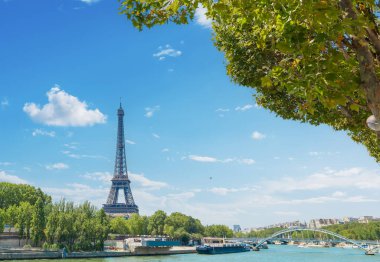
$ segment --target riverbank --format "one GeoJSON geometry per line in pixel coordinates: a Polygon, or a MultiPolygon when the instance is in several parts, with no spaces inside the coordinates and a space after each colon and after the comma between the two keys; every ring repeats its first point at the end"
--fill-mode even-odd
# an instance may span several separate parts
{"type": "Polygon", "coordinates": [[[143,256],[166,255],[172,255],[185,254],[196,253],[195,247],[176,246],[166,250],[154,249],[148,249],[144,252],[135,253],[127,251],[115,251],[93,252],[74,252],[63,255],[62,251],[49,251],[27,250],[0,250],[0,260],[20,260],[43,259],[74,259],[81,258],[79,259],[90,258],[102,258],[113,257],[136,256],[143,256]]]}

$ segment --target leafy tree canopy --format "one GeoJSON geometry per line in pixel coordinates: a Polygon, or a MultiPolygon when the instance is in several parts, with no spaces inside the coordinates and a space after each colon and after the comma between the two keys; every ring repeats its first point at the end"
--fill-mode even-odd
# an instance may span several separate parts
{"type": "Polygon", "coordinates": [[[42,190],[29,185],[19,184],[15,184],[4,182],[0,182],[0,209],[6,209],[13,205],[19,206],[21,202],[27,202],[33,206],[40,197],[44,205],[51,202],[51,197],[42,192],[42,190]]]}
{"type": "Polygon", "coordinates": [[[366,120],[371,114],[380,120],[380,55],[379,24],[378,14],[380,10],[378,1],[372,0],[323,0],[319,1],[279,0],[163,0],[150,1],[142,0],[119,0],[121,4],[121,13],[127,16],[138,29],[173,22],[179,24],[185,24],[194,17],[195,10],[201,5],[207,9],[207,16],[213,20],[214,42],[217,48],[224,53],[227,61],[227,74],[238,84],[256,89],[256,98],[259,105],[274,112],[283,119],[291,119],[316,125],[326,124],[337,130],[344,130],[354,141],[364,144],[375,159],[380,162],[380,132],[374,132],[367,128],[366,120]]]}

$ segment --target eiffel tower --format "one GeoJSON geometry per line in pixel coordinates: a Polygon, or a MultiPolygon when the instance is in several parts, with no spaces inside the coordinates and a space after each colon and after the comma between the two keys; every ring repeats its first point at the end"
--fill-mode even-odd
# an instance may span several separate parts
{"type": "Polygon", "coordinates": [[[138,207],[135,203],[133,197],[130,186],[130,181],[128,177],[126,161],[125,147],[124,128],[123,120],[124,116],[124,111],[120,102],[120,107],[117,112],[118,118],[117,142],[116,147],[116,156],[114,170],[114,175],[112,179],[112,185],[108,196],[107,203],[102,205],[105,212],[109,215],[114,216],[128,216],[134,213],[139,213],[138,207]],[[118,203],[118,199],[119,191],[123,191],[124,195],[125,203],[118,203]]]}

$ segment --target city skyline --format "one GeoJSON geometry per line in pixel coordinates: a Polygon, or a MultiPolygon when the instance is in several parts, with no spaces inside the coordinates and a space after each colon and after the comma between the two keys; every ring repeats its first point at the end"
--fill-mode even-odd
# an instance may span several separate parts
{"type": "Polygon", "coordinates": [[[0,92],[0,149],[0,181],[30,184],[41,188],[56,201],[63,197],[78,203],[89,200],[100,208],[106,200],[113,172],[117,125],[116,111],[121,97],[125,114],[125,129],[127,162],[133,195],[141,213],[150,215],[159,208],[167,212],[178,211],[200,219],[204,224],[239,224],[243,227],[253,227],[298,219],[304,221],[319,217],[338,217],[372,215],[379,218],[380,212],[374,208],[380,201],[380,177],[379,166],[362,145],[356,144],[343,132],[337,132],[326,126],[317,127],[279,118],[272,113],[257,106],[253,98],[254,90],[233,84],[226,74],[223,56],[212,44],[212,29],[200,8],[194,22],[186,26],[169,25],[139,32],[122,16],[118,14],[118,3],[104,0],[33,1],[3,0],[0,4],[0,30],[5,41],[0,42],[0,92]]]}

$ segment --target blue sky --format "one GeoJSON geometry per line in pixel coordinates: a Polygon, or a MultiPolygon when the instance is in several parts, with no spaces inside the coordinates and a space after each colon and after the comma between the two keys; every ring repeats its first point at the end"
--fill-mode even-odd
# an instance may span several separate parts
{"type": "Polygon", "coordinates": [[[364,147],[353,142],[349,137],[326,126],[315,127],[281,119],[268,111],[257,107],[252,97],[254,90],[233,84],[226,75],[223,54],[217,51],[212,42],[212,30],[200,11],[195,22],[185,26],[167,25],[140,32],[133,28],[126,18],[118,14],[118,2],[107,0],[96,1],[64,0],[0,0],[0,181],[27,183],[40,187],[59,201],[61,197],[78,202],[88,199],[98,206],[105,202],[110,185],[115,154],[117,116],[116,112],[121,98],[125,112],[125,131],[127,142],[127,160],[133,194],[142,214],[150,215],[159,208],[168,212],[179,211],[201,219],[203,223],[240,224],[244,227],[254,227],[279,222],[317,218],[370,215],[379,216],[380,186],[379,166],[368,154],[364,147]]]}

